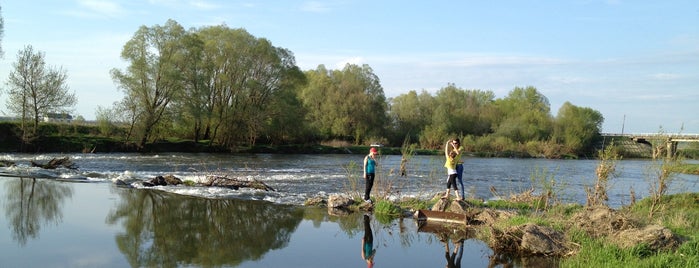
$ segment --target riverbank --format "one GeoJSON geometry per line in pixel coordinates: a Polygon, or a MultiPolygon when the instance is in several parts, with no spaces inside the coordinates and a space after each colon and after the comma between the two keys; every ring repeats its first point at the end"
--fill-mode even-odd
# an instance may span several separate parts
{"type": "Polygon", "coordinates": [[[452,223],[437,224],[446,232],[442,236],[453,241],[475,238],[485,242],[495,251],[494,255],[520,259],[524,262],[529,259],[544,257],[557,263],[562,267],[699,267],[699,194],[689,193],[663,196],[659,203],[647,198],[616,210],[603,206],[587,206],[567,204],[546,205],[543,201],[547,198],[526,193],[495,202],[484,202],[480,200],[457,201],[440,199],[439,192],[433,200],[404,200],[400,202],[377,200],[375,207],[360,202],[353,209],[360,211],[375,208],[375,213],[381,215],[409,215],[418,210],[430,209],[463,214],[469,220],[463,225],[452,223]]]}

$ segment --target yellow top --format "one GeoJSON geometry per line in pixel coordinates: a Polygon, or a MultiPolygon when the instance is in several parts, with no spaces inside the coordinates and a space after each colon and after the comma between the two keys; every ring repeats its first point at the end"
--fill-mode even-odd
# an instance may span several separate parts
{"type": "Polygon", "coordinates": [[[446,161],[444,166],[448,169],[453,170],[457,169],[456,168],[458,154],[457,157],[452,158],[447,156],[446,161]]]}

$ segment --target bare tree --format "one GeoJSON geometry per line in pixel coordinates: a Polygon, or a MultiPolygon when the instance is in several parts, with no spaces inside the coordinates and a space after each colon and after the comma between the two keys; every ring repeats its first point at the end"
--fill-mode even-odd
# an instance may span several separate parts
{"type": "Polygon", "coordinates": [[[40,116],[44,114],[57,112],[66,113],[68,108],[73,106],[78,102],[74,93],[70,93],[66,84],[67,76],[66,71],[61,68],[56,69],[46,65],[43,52],[35,51],[31,45],[28,45],[18,53],[17,62],[13,63],[13,69],[9,75],[7,83],[8,87],[6,90],[8,94],[7,107],[15,114],[21,118],[23,135],[26,141],[30,136],[28,135],[36,136],[40,116]],[[28,133],[27,122],[30,118],[32,121],[32,129],[28,133]]]}

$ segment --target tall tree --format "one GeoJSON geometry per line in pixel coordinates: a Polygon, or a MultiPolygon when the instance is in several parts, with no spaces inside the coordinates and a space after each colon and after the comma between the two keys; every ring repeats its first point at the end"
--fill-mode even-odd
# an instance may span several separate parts
{"type": "Polygon", "coordinates": [[[391,119],[396,143],[408,137],[413,141],[418,141],[421,133],[428,125],[432,116],[432,103],[434,99],[429,93],[424,90],[418,95],[416,91],[412,90],[405,94],[402,94],[390,100],[389,116],[391,119]]]}
{"type": "Polygon", "coordinates": [[[562,143],[571,153],[580,153],[584,150],[588,150],[592,148],[599,135],[604,119],[601,113],[590,108],[584,107],[579,107],[574,105],[569,102],[565,102],[559,110],[555,122],[554,136],[557,142],[562,143]]]}
{"type": "Polygon", "coordinates": [[[549,140],[553,127],[553,119],[550,113],[550,105],[547,98],[534,87],[529,86],[525,88],[517,87],[510,92],[506,98],[497,101],[496,104],[501,114],[501,120],[497,123],[495,135],[506,137],[516,142],[537,141],[549,140]]]}
{"type": "Polygon", "coordinates": [[[10,110],[21,118],[22,122],[23,137],[26,139],[37,134],[37,129],[39,122],[41,116],[50,113],[67,113],[68,109],[78,103],[74,93],[70,93],[66,84],[67,76],[66,71],[61,68],[56,68],[46,65],[44,53],[37,51],[35,52],[31,45],[27,45],[23,50],[19,51],[17,58],[17,62],[13,63],[13,69],[10,73],[7,83],[9,87],[7,90],[9,97],[7,101],[7,105],[10,110]],[[31,131],[27,131],[27,127],[26,120],[32,119],[31,131]]]}
{"type": "Polygon", "coordinates": [[[387,108],[386,99],[378,77],[374,74],[372,69],[367,65],[360,66],[351,64],[347,64],[342,70],[327,70],[322,64],[315,70],[308,71],[306,75],[309,81],[300,94],[305,108],[309,111],[308,119],[313,126],[323,133],[325,138],[332,138],[351,139],[357,144],[372,136],[377,138],[383,135],[383,131],[388,121],[386,112],[387,108]]]}
{"type": "Polygon", "coordinates": [[[168,20],[164,26],[157,25],[153,27],[142,26],[125,45],[120,56],[130,64],[124,72],[115,68],[111,70],[112,77],[119,88],[141,108],[137,111],[141,113],[133,118],[139,119],[136,124],[139,137],[139,146],[143,147],[157,128],[166,112],[170,103],[183,87],[181,72],[187,60],[182,56],[184,51],[181,40],[185,34],[183,27],[173,20],[168,20]]]}
{"type": "Polygon", "coordinates": [[[233,146],[238,142],[244,141],[250,144],[254,144],[258,135],[266,130],[270,119],[277,113],[271,106],[273,98],[281,90],[294,90],[289,87],[289,78],[293,80],[294,72],[298,72],[293,55],[290,51],[282,48],[274,47],[269,40],[255,37],[243,29],[232,29],[225,26],[214,26],[200,29],[198,33],[204,44],[203,57],[206,64],[204,70],[206,91],[210,96],[206,107],[210,110],[212,115],[211,124],[212,138],[227,146],[233,146]]]}

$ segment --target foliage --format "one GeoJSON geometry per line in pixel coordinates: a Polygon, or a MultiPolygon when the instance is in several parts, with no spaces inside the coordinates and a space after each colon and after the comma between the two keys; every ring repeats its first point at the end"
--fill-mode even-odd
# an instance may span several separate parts
{"type": "Polygon", "coordinates": [[[401,208],[393,203],[387,200],[378,200],[374,206],[374,212],[377,214],[385,215],[386,216],[400,216],[401,214],[401,208]]]}
{"type": "MultiPolygon", "coordinates": [[[[254,147],[257,142],[270,145],[285,144],[316,144],[329,140],[343,140],[358,145],[379,141],[390,147],[399,147],[407,137],[415,143],[416,149],[432,150],[441,148],[444,141],[451,137],[463,137],[466,150],[488,156],[514,156],[560,158],[574,158],[592,151],[597,141],[603,118],[598,111],[566,102],[553,118],[548,99],[533,86],[515,87],[503,98],[497,99],[491,90],[465,89],[451,83],[433,93],[412,90],[387,100],[378,77],[369,65],[346,64],[343,68],[335,70],[320,65],[314,70],[300,71],[290,50],[274,46],[268,39],[255,37],[242,28],[230,28],[224,25],[186,29],[173,20],[167,20],[164,25],[141,26],[124,45],[120,56],[128,63],[126,69],[111,69],[112,79],[125,96],[109,108],[98,108],[98,122],[104,135],[114,135],[115,130],[127,142],[134,141],[141,146],[169,137],[192,140],[196,143],[202,140],[237,151],[244,147],[254,147]]],[[[32,138],[30,133],[24,135],[25,141],[32,138]]]]}
{"type": "Polygon", "coordinates": [[[598,156],[599,162],[596,169],[596,179],[594,187],[585,186],[585,190],[587,194],[587,206],[595,206],[606,205],[608,200],[608,193],[609,181],[615,177],[616,177],[616,166],[621,157],[615,153],[613,142],[611,145],[598,152],[598,156]]]}
{"type": "Polygon", "coordinates": [[[653,164],[649,165],[647,172],[647,178],[649,185],[649,199],[651,200],[651,204],[648,216],[650,219],[657,212],[663,210],[662,198],[666,195],[670,187],[676,176],[676,171],[678,166],[681,165],[681,160],[668,157],[663,157],[662,159],[653,161],[653,164]]]}
{"type": "Polygon", "coordinates": [[[319,134],[322,139],[338,138],[351,141],[355,144],[360,144],[369,136],[381,136],[388,121],[386,113],[387,107],[383,90],[376,75],[368,65],[359,66],[348,63],[342,70],[327,70],[324,65],[319,65],[316,70],[306,71],[307,85],[301,88],[299,95],[304,108],[308,112],[306,119],[314,131],[319,134]]]}
{"type": "Polygon", "coordinates": [[[31,45],[27,45],[24,49],[19,51],[17,57],[17,62],[13,63],[13,69],[10,73],[8,79],[8,83],[9,88],[6,90],[8,95],[7,106],[11,112],[18,116],[22,122],[21,127],[23,141],[29,142],[37,135],[37,131],[41,117],[51,113],[58,113],[67,114],[67,109],[75,105],[77,101],[74,93],[70,93],[67,84],[67,72],[61,68],[56,69],[46,65],[44,53],[39,51],[35,52],[31,45]],[[31,126],[26,125],[30,119],[31,126]]]}
{"type": "MultiPolygon", "coordinates": [[[[622,249],[609,243],[603,238],[593,238],[583,231],[577,230],[572,230],[570,235],[571,241],[580,245],[580,251],[575,255],[565,259],[561,263],[561,267],[697,267],[699,263],[699,239],[696,234],[699,229],[699,211],[696,205],[699,196],[695,193],[664,195],[661,200],[663,210],[655,212],[652,219],[646,218],[649,223],[662,224],[678,234],[685,237],[685,241],[675,250],[656,252],[649,250],[648,245],[640,244],[628,249],[622,249]]],[[[651,196],[623,209],[640,218],[649,215],[658,205],[651,196]]]]}

